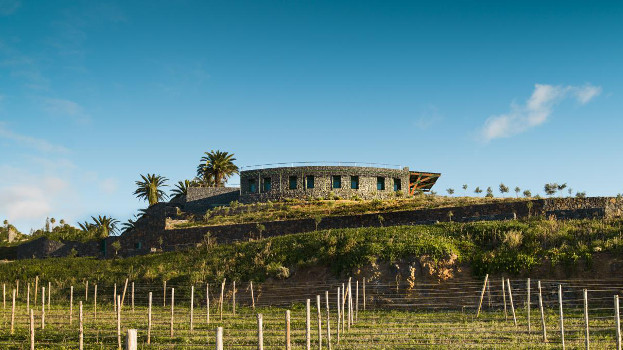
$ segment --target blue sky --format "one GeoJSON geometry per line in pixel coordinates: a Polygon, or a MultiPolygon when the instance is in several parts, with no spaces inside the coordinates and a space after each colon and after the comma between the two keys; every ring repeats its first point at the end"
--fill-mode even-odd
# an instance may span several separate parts
{"type": "Polygon", "coordinates": [[[352,161],[396,164],[443,174],[435,189],[439,192],[464,185],[496,188],[500,182],[541,193],[545,182],[567,182],[571,188],[593,195],[613,195],[623,191],[620,132],[623,128],[623,19],[623,2],[553,1],[164,1],[52,1],[0,0],[0,219],[7,218],[24,231],[42,226],[46,216],[77,222],[101,213],[125,220],[147,205],[131,195],[140,173],[159,173],[174,182],[192,177],[201,154],[214,148],[234,152],[239,165],[300,161],[352,161]]]}

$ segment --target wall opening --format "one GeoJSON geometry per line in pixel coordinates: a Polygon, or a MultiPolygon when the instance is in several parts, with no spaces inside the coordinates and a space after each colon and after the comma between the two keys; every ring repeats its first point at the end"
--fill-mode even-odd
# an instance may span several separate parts
{"type": "Polygon", "coordinates": [[[394,186],[394,191],[401,191],[402,187],[401,189],[401,179],[394,178],[394,183],[393,188],[394,186]]]}
{"type": "Polygon", "coordinates": [[[255,179],[248,179],[248,188],[250,193],[257,193],[257,184],[255,179]]]}
{"type": "Polygon", "coordinates": [[[295,176],[290,176],[289,179],[289,189],[293,190],[297,189],[297,177],[295,176]]]}
{"type": "Polygon", "coordinates": [[[383,177],[377,177],[377,190],[385,190],[385,178],[383,177]]]}
{"type": "Polygon", "coordinates": [[[271,178],[269,177],[265,177],[263,180],[263,192],[267,192],[271,190],[271,178]]]}
{"type": "Polygon", "coordinates": [[[340,189],[341,187],[341,176],[337,175],[333,175],[332,178],[332,188],[335,189],[340,189]]]}
{"type": "Polygon", "coordinates": [[[310,175],[306,176],[306,188],[311,189],[315,188],[314,187],[314,177],[313,175],[310,175]]]}
{"type": "Polygon", "coordinates": [[[351,189],[359,189],[359,176],[351,176],[351,189]]]}

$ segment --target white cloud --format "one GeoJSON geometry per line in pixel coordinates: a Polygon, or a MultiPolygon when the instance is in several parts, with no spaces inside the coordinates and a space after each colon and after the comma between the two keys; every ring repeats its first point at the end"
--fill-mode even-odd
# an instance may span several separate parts
{"type": "Polygon", "coordinates": [[[112,194],[116,192],[118,187],[118,185],[116,179],[112,178],[106,178],[99,183],[100,190],[106,194],[112,194]]]}
{"type": "Polygon", "coordinates": [[[2,138],[13,141],[23,146],[35,149],[42,152],[51,153],[66,153],[70,151],[62,146],[53,144],[43,139],[40,139],[25,135],[18,134],[6,128],[6,124],[0,121],[0,138],[2,138]]]}
{"type": "Polygon", "coordinates": [[[78,122],[86,122],[90,120],[90,117],[78,103],[68,100],[63,99],[45,98],[43,99],[44,105],[44,110],[51,114],[70,118],[78,122]]]}
{"type": "Polygon", "coordinates": [[[5,213],[6,217],[9,221],[38,220],[50,213],[52,207],[49,199],[46,195],[43,189],[34,185],[16,185],[7,187],[0,188],[0,212],[5,213]]]}
{"type": "Polygon", "coordinates": [[[553,107],[565,99],[574,98],[581,104],[585,104],[601,93],[602,89],[600,87],[587,84],[583,86],[557,86],[542,84],[535,84],[535,88],[530,98],[526,101],[525,105],[512,104],[510,112],[505,114],[493,116],[487,119],[481,133],[482,137],[486,142],[498,138],[509,137],[545,123],[553,112],[553,107]]]}

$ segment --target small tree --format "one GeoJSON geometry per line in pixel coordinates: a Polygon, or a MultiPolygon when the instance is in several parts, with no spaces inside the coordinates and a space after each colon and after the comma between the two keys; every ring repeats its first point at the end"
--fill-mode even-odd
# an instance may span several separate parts
{"type": "Polygon", "coordinates": [[[262,239],[262,234],[265,230],[265,226],[263,224],[257,223],[256,226],[257,229],[259,234],[259,238],[262,239]]]}
{"type": "Polygon", "coordinates": [[[446,189],[446,190],[449,195],[455,194],[453,193],[455,192],[453,188],[450,188],[446,189]]]}
{"type": "Polygon", "coordinates": [[[487,190],[487,192],[485,196],[487,198],[491,198],[495,197],[493,195],[493,191],[491,187],[488,187],[487,190]]]}
{"type": "Polygon", "coordinates": [[[118,251],[121,249],[121,245],[119,241],[117,240],[111,244],[111,246],[115,251],[115,256],[118,255],[118,251]]]}
{"type": "Polygon", "coordinates": [[[385,220],[383,216],[382,215],[378,215],[378,219],[381,227],[383,227],[383,223],[385,220]]]}
{"type": "Polygon", "coordinates": [[[586,192],[577,192],[576,195],[577,198],[585,198],[586,196],[586,192]]]}
{"type": "Polygon", "coordinates": [[[533,197],[532,196],[532,194],[530,190],[524,190],[523,192],[523,196],[527,198],[533,197]]]}
{"type": "Polygon", "coordinates": [[[479,194],[483,192],[482,188],[481,190],[480,187],[476,187],[474,191],[474,193],[479,194]]]}
{"type": "Polygon", "coordinates": [[[517,185],[514,189],[515,193],[516,193],[516,197],[518,197],[521,190],[517,185]]]}
{"type": "Polygon", "coordinates": [[[451,221],[452,223],[452,218],[454,214],[453,213],[452,211],[448,211],[447,215],[450,223],[451,221]]]}
{"type": "Polygon", "coordinates": [[[462,187],[462,188],[465,192],[466,190],[467,192],[468,186],[467,184],[463,184],[462,187]]]}
{"type": "MultiPolygon", "coordinates": [[[[567,189],[567,184],[565,183],[562,184],[557,186],[557,190],[560,192],[562,192],[566,187],[567,189]]],[[[561,195],[562,197],[562,194],[561,195]]]]}
{"type": "Polygon", "coordinates": [[[551,196],[555,194],[558,190],[558,184],[556,183],[548,183],[544,185],[544,190],[546,195],[551,196]]]}
{"type": "Polygon", "coordinates": [[[509,192],[509,188],[507,186],[502,183],[499,186],[499,190],[503,197],[504,197],[504,194],[509,192]]]}

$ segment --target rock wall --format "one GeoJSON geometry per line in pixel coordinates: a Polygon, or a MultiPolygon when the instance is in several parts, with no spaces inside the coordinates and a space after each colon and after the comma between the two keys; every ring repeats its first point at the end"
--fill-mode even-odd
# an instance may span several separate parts
{"type": "Polygon", "coordinates": [[[144,254],[153,251],[166,251],[193,247],[204,242],[207,234],[219,243],[227,243],[246,240],[253,238],[268,237],[326,229],[429,224],[446,221],[465,222],[507,220],[532,216],[553,216],[559,219],[607,218],[620,217],[623,210],[623,201],[613,198],[595,197],[582,199],[570,198],[558,198],[534,200],[523,200],[458,207],[418,210],[388,212],[379,214],[365,214],[322,218],[318,224],[313,218],[292,220],[265,222],[260,224],[254,223],[172,229],[167,230],[164,225],[136,231],[118,238],[122,246],[121,255],[129,255],[144,254]]]}
{"type": "Polygon", "coordinates": [[[238,201],[240,197],[240,188],[236,187],[190,187],[186,196],[186,201],[183,206],[184,211],[196,214],[204,214],[206,210],[212,207],[226,205],[233,201],[238,201]]]}

